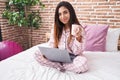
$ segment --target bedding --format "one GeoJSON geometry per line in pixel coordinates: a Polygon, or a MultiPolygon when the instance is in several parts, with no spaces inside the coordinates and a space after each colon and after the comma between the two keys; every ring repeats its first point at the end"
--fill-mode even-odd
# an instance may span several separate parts
{"type": "Polygon", "coordinates": [[[86,39],[85,43],[86,41],[85,46],[85,51],[118,51],[118,42],[120,34],[120,28],[110,28],[109,25],[101,24],[82,24],[83,27],[85,31],[85,37],[86,35],[85,39],[86,39]]]}
{"type": "Polygon", "coordinates": [[[119,51],[113,52],[107,52],[89,51],[85,51],[84,54],[88,59],[89,70],[87,72],[79,74],[73,73],[68,71],[64,72],[64,73],[57,70],[53,68],[42,66],[34,59],[34,53],[37,49],[38,51],[38,46],[48,46],[47,43],[45,43],[43,44],[37,45],[15,55],[0,62],[0,80],[120,80],[120,53],[119,51]]]}
{"type": "Polygon", "coordinates": [[[85,31],[85,51],[105,51],[106,49],[106,39],[107,33],[109,26],[110,25],[100,24],[90,24],[86,25],[83,25],[83,27],[85,31]]]}
{"type": "Polygon", "coordinates": [[[118,42],[120,35],[120,28],[109,28],[108,31],[106,39],[106,51],[118,51],[118,42]]]}

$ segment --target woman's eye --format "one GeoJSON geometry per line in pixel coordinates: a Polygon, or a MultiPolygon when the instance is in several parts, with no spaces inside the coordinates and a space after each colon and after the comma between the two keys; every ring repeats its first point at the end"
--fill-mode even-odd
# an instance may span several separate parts
{"type": "Polygon", "coordinates": [[[59,16],[63,15],[68,13],[68,11],[63,11],[62,13],[58,13],[59,16]]]}
{"type": "Polygon", "coordinates": [[[64,10],[64,14],[67,14],[69,12],[65,11],[64,10]]]}

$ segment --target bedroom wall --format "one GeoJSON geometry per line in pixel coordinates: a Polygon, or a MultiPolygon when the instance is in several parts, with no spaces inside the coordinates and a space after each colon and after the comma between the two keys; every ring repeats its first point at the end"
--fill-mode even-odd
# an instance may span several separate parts
{"type": "MultiPolygon", "coordinates": [[[[80,22],[80,23],[91,24],[107,24],[114,28],[120,27],[120,0],[67,0],[65,1],[69,1],[73,6],[76,12],[78,18],[80,22]]],[[[40,14],[42,18],[42,22],[41,27],[37,30],[33,30],[32,35],[32,46],[42,43],[47,41],[46,35],[48,32],[49,34],[52,27],[53,27],[52,25],[54,21],[54,14],[55,8],[58,3],[59,2],[63,0],[41,0],[45,6],[45,8],[40,10],[40,14]]],[[[2,32],[3,40],[12,39],[13,39],[13,36],[15,33],[16,35],[15,37],[14,35],[14,40],[22,44],[25,49],[30,47],[29,44],[30,44],[30,40],[28,38],[30,37],[29,30],[27,29],[14,27],[13,29],[13,26],[9,26],[6,20],[1,18],[1,15],[0,17],[0,22],[2,19],[2,24],[5,24],[1,26],[2,30],[2,32]],[[21,32],[27,34],[20,34],[21,32]],[[8,35],[10,34],[13,34],[12,36],[8,35]]],[[[4,5],[5,0],[0,0],[0,13],[1,13],[5,5],[5,3],[4,5]]],[[[31,9],[35,10],[35,7],[31,8],[31,9]]],[[[119,43],[120,45],[120,40],[119,43]]]]}
{"type": "Polygon", "coordinates": [[[2,17],[2,13],[5,8],[5,2],[8,0],[0,0],[0,27],[2,36],[2,40],[10,40],[14,41],[18,43],[25,49],[27,49],[29,46],[29,39],[28,41],[29,37],[29,33],[28,29],[24,27],[20,27],[11,25],[9,25],[7,19],[3,19],[2,17]]]}

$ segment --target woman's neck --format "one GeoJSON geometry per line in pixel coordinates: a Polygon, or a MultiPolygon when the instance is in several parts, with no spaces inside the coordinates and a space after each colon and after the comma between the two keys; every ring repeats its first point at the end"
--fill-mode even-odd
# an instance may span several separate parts
{"type": "Polygon", "coordinates": [[[65,31],[69,29],[69,25],[67,23],[64,27],[64,29],[65,31]]]}

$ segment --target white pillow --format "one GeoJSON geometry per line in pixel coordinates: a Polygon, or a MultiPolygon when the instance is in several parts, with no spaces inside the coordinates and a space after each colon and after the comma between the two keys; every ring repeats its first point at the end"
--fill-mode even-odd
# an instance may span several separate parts
{"type": "Polygon", "coordinates": [[[106,39],[106,51],[118,51],[118,42],[120,34],[120,28],[109,28],[108,31],[106,39]]]}

